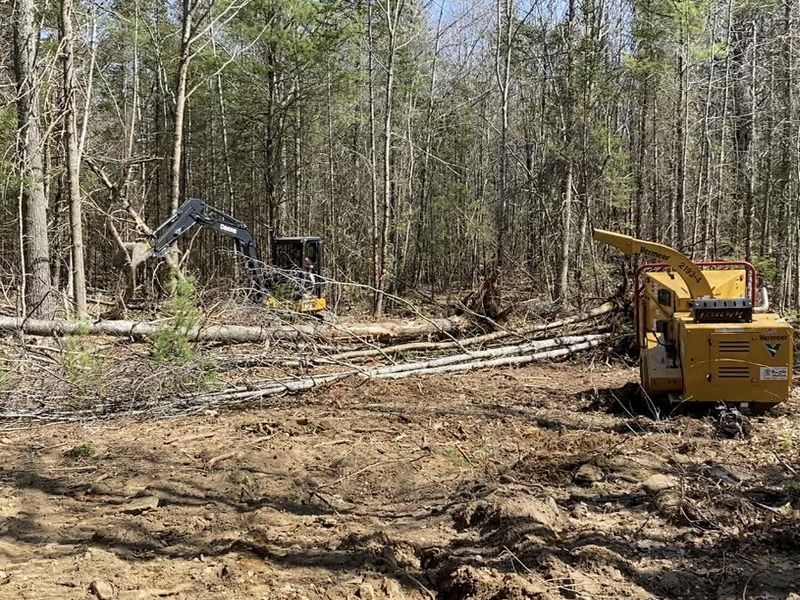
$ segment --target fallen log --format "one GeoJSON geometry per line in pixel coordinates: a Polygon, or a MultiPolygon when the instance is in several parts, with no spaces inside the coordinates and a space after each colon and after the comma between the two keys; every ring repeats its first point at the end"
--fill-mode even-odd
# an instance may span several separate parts
{"type": "Polygon", "coordinates": [[[451,355],[427,360],[368,369],[360,372],[367,377],[378,377],[408,371],[425,371],[436,368],[457,363],[472,362],[515,355],[531,355],[546,349],[574,345],[585,342],[603,339],[606,335],[600,334],[579,336],[568,336],[537,341],[518,345],[504,346],[483,350],[451,355]]]}
{"type": "MultiPolygon", "coordinates": [[[[251,356],[240,358],[234,357],[231,361],[225,360],[219,363],[227,368],[256,367],[270,366],[274,367],[307,369],[327,365],[351,366],[355,367],[355,363],[336,358],[341,354],[334,354],[326,356],[305,356],[297,359],[296,355],[288,356],[282,356],[264,355],[255,357],[251,356]]],[[[612,329],[610,325],[597,325],[569,332],[568,337],[595,335],[608,332],[612,329]]],[[[508,348],[517,349],[522,347],[526,344],[518,344],[510,346],[494,346],[488,349],[490,353],[486,356],[491,356],[493,351],[500,350],[496,355],[503,355],[502,348],[508,348]]],[[[386,359],[393,364],[392,355],[396,353],[389,352],[384,355],[371,355],[372,361],[386,359]]],[[[477,351],[461,348],[464,352],[456,362],[466,360],[477,351]]],[[[556,338],[536,340],[548,344],[544,347],[549,347],[549,342],[556,338]]],[[[443,358],[449,361],[453,355],[448,355],[443,358]]],[[[510,353],[517,353],[523,350],[515,350],[510,353]]],[[[393,348],[396,346],[389,346],[386,348],[393,348]]],[[[416,345],[412,343],[407,345],[411,346],[416,345]]],[[[356,359],[361,359],[357,354],[356,359]]],[[[371,368],[365,365],[365,369],[371,368]]]]}
{"type": "Polygon", "coordinates": [[[618,306],[612,302],[606,302],[598,307],[574,316],[546,323],[532,325],[516,330],[504,330],[456,340],[433,342],[412,342],[384,347],[343,352],[326,357],[325,361],[343,361],[355,358],[364,358],[388,355],[407,352],[445,350],[485,344],[509,337],[517,337],[521,339],[533,334],[544,332],[585,321],[614,312],[618,306]]]}
{"type": "Polygon", "coordinates": [[[568,356],[581,351],[599,346],[609,334],[594,336],[585,336],[587,341],[525,354],[484,358],[451,364],[435,363],[431,361],[425,366],[399,371],[394,366],[363,370],[355,369],[341,372],[270,381],[257,389],[240,387],[196,395],[181,395],[163,399],[132,403],[109,412],[93,408],[65,410],[62,406],[48,406],[46,402],[36,410],[16,409],[10,406],[0,410],[0,419],[49,422],[76,422],[125,416],[148,416],[173,417],[200,413],[212,409],[238,405],[264,398],[298,393],[352,377],[360,377],[364,379],[398,379],[419,375],[463,372],[475,369],[511,366],[568,356]]]}
{"type": "MultiPolygon", "coordinates": [[[[599,346],[610,334],[600,334],[578,338],[584,341],[576,342],[576,338],[569,338],[539,341],[540,346],[530,345],[527,354],[486,358],[493,355],[484,351],[477,360],[469,360],[452,364],[445,361],[454,357],[445,357],[429,361],[365,369],[355,369],[341,372],[272,381],[268,384],[256,389],[248,389],[236,388],[184,399],[190,404],[200,403],[205,407],[219,403],[236,403],[289,393],[298,393],[353,376],[359,376],[365,379],[398,379],[416,375],[435,374],[466,371],[474,369],[516,365],[566,356],[584,350],[599,346]],[[557,344],[562,346],[542,351],[539,348],[551,348],[557,344]]],[[[506,353],[512,354],[510,346],[506,353]]]]}
{"type": "MultiPolygon", "coordinates": [[[[594,339],[589,341],[578,343],[568,346],[540,352],[518,356],[509,356],[486,360],[473,361],[421,369],[413,371],[405,371],[397,373],[387,373],[378,378],[398,379],[414,375],[424,375],[466,371],[476,369],[519,365],[542,360],[547,360],[566,356],[598,346],[602,343],[602,339],[594,339]]],[[[606,334],[599,337],[606,338],[606,334]]]]}
{"type": "MultiPolygon", "coordinates": [[[[188,331],[187,336],[192,342],[258,343],[279,340],[296,341],[306,339],[387,341],[418,338],[423,336],[444,333],[453,334],[470,326],[469,320],[463,316],[409,321],[386,321],[370,323],[324,324],[302,324],[271,326],[212,325],[194,327],[188,331]]],[[[141,322],[126,320],[103,320],[92,322],[84,322],[60,320],[42,320],[0,316],[0,331],[19,332],[34,336],[97,335],[146,339],[169,325],[166,321],[141,322]]]]}

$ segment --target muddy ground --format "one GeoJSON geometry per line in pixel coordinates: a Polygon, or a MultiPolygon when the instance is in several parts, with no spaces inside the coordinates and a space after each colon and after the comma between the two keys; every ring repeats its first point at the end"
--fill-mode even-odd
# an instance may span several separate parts
{"type": "Polygon", "coordinates": [[[301,396],[272,399],[246,409],[178,419],[114,420],[102,423],[28,426],[0,432],[0,598],[195,598],[336,599],[707,598],[787,598],[800,589],[798,515],[800,426],[798,398],[754,422],[750,439],[722,437],[711,417],[679,416],[657,421],[620,408],[637,373],[626,366],[597,366],[587,361],[430,378],[342,384],[301,396]]]}

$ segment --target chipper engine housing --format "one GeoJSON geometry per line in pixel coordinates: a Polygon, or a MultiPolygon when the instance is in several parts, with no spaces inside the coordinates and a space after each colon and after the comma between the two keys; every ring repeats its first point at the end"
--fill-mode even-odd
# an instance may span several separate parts
{"type": "Polygon", "coordinates": [[[642,388],[652,397],[668,397],[675,402],[725,402],[765,409],[788,399],[791,391],[793,356],[793,328],[775,312],[768,312],[766,303],[756,306],[757,272],[751,264],[739,261],[694,262],[671,248],[610,232],[595,229],[594,238],[615,246],[627,254],[644,254],[660,262],[642,265],[637,271],[634,303],[642,388]]]}

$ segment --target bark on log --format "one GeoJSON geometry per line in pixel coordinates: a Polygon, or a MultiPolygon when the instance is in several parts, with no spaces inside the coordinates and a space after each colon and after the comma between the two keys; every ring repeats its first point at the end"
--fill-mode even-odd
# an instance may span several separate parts
{"type": "MultiPolygon", "coordinates": [[[[413,375],[419,375],[436,374],[452,372],[461,372],[481,368],[491,368],[495,367],[519,365],[542,360],[547,360],[566,356],[598,346],[602,343],[602,339],[595,339],[564,347],[518,356],[508,356],[486,360],[472,361],[410,371],[404,371],[397,373],[388,373],[380,375],[379,378],[398,379],[413,375]]],[[[603,334],[602,338],[608,337],[603,334]]]]}
{"type": "MultiPolygon", "coordinates": [[[[226,369],[237,368],[246,368],[270,366],[279,366],[283,368],[301,368],[306,369],[324,365],[355,366],[354,363],[336,358],[345,352],[352,352],[356,354],[356,359],[360,360],[359,352],[355,349],[346,350],[339,348],[333,348],[339,354],[320,354],[324,352],[331,352],[331,348],[326,349],[315,344],[314,350],[315,354],[297,358],[297,355],[288,356],[266,355],[262,353],[258,355],[233,356],[218,363],[226,369]]],[[[548,348],[553,339],[562,339],[566,337],[591,336],[609,332],[613,328],[608,324],[597,324],[566,333],[558,338],[541,339],[529,343],[536,343],[544,342],[548,348]]],[[[502,348],[518,349],[526,344],[518,344],[510,346],[495,346],[488,349],[491,353],[486,356],[493,356],[492,352],[497,351],[496,356],[504,355],[502,348]]],[[[370,355],[373,362],[381,359],[392,361],[392,352],[388,352],[383,356],[370,355]]],[[[469,360],[475,353],[484,351],[471,351],[461,348],[465,351],[460,360],[469,360]]],[[[422,342],[418,344],[412,343],[385,347],[391,349],[396,347],[420,345],[424,347],[427,343],[422,342]]],[[[510,353],[519,352],[523,350],[515,350],[510,353]]],[[[445,359],[451,359],[449,354],[445,359]]],[[[366,365],[365,369],[372,368],[366,365]]]]}
{"type": "Polygon", "coordinates": [[[374,368],[364,370],[362,374],[368,377],[388,375],[406,371],[417,371],[433,369],[444,366],[459,363],[479,361],[515,355],[532,354],[546,349],[573,345],[585,342],[603,339],[607,335],[599,334],[560,337],[516,345],[498,347],[484,350],[452,355],[426,360],[374,368]]]}
{"type": "Polygon", "coordinates": [[[150,401],[121,410],[107,413],[93,409],[64,410],[18,411],[12,409],[0,412],[0,418],[27,419],[43,421],[76,421],[125,415],[136,416],[152,414],[157,410],[161,416],[194,414],[211,408],[238,405],[262,398],[298,393],[351,377],[361,377],[365,379],[397,379],[421,375],[461,372],[482,368],[491,368],[517,365],[563,357],[588,349],[599,346],[608,335],[601,335],[576,344],[526,354],[507,356],[419,368],[410,368],[399,372],[393,367],[381,367],[369,370],[355,370],[319,375],[270,381],[256,389],[242,387],[230,388],[221,391],[192,396],[177,396],[160,400],[155,405],[150,401]]]}
{"type": "MultiPolygon", "coordinates": [[[[469,320],[461,316],[413,321],[388,321],[372,323],[326,324],[302,324],[274,326],[211,325],[195,327],[188,332],[188,338],[193,341],[239,343],[257,343],[275,340],[325,339],[332,340],[362,340],[385,341],[407,339],[440,333],[455,333],[469,326],[469,320]]],[[[163,322],[141,322],[126,320],[103,320],[90,323],[60,320],[42,320],[0,316],[0,331],[17,332],[39,336],[57,336],[77,334],[116,336],[137,339],[147,338],[168,325],[163,322]]]]}

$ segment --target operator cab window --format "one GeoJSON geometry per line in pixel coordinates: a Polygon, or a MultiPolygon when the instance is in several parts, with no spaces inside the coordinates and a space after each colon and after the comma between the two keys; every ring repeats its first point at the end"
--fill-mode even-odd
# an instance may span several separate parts
{"type": "Polygon", "coordinates": [[[302,244],[298,243],[284,243],[275,244],[275,256],[273,260],[276,267],[285,270],[300,270],[303,263],[302,248],[302,244]]]}
{"type": "Polygon", "coordinates": [[[309,242],[305,244],[305,258],[307,258],[316,266],[318,262],[318,255],[317,248],[318,248],[317,244],[309,242]]]}

